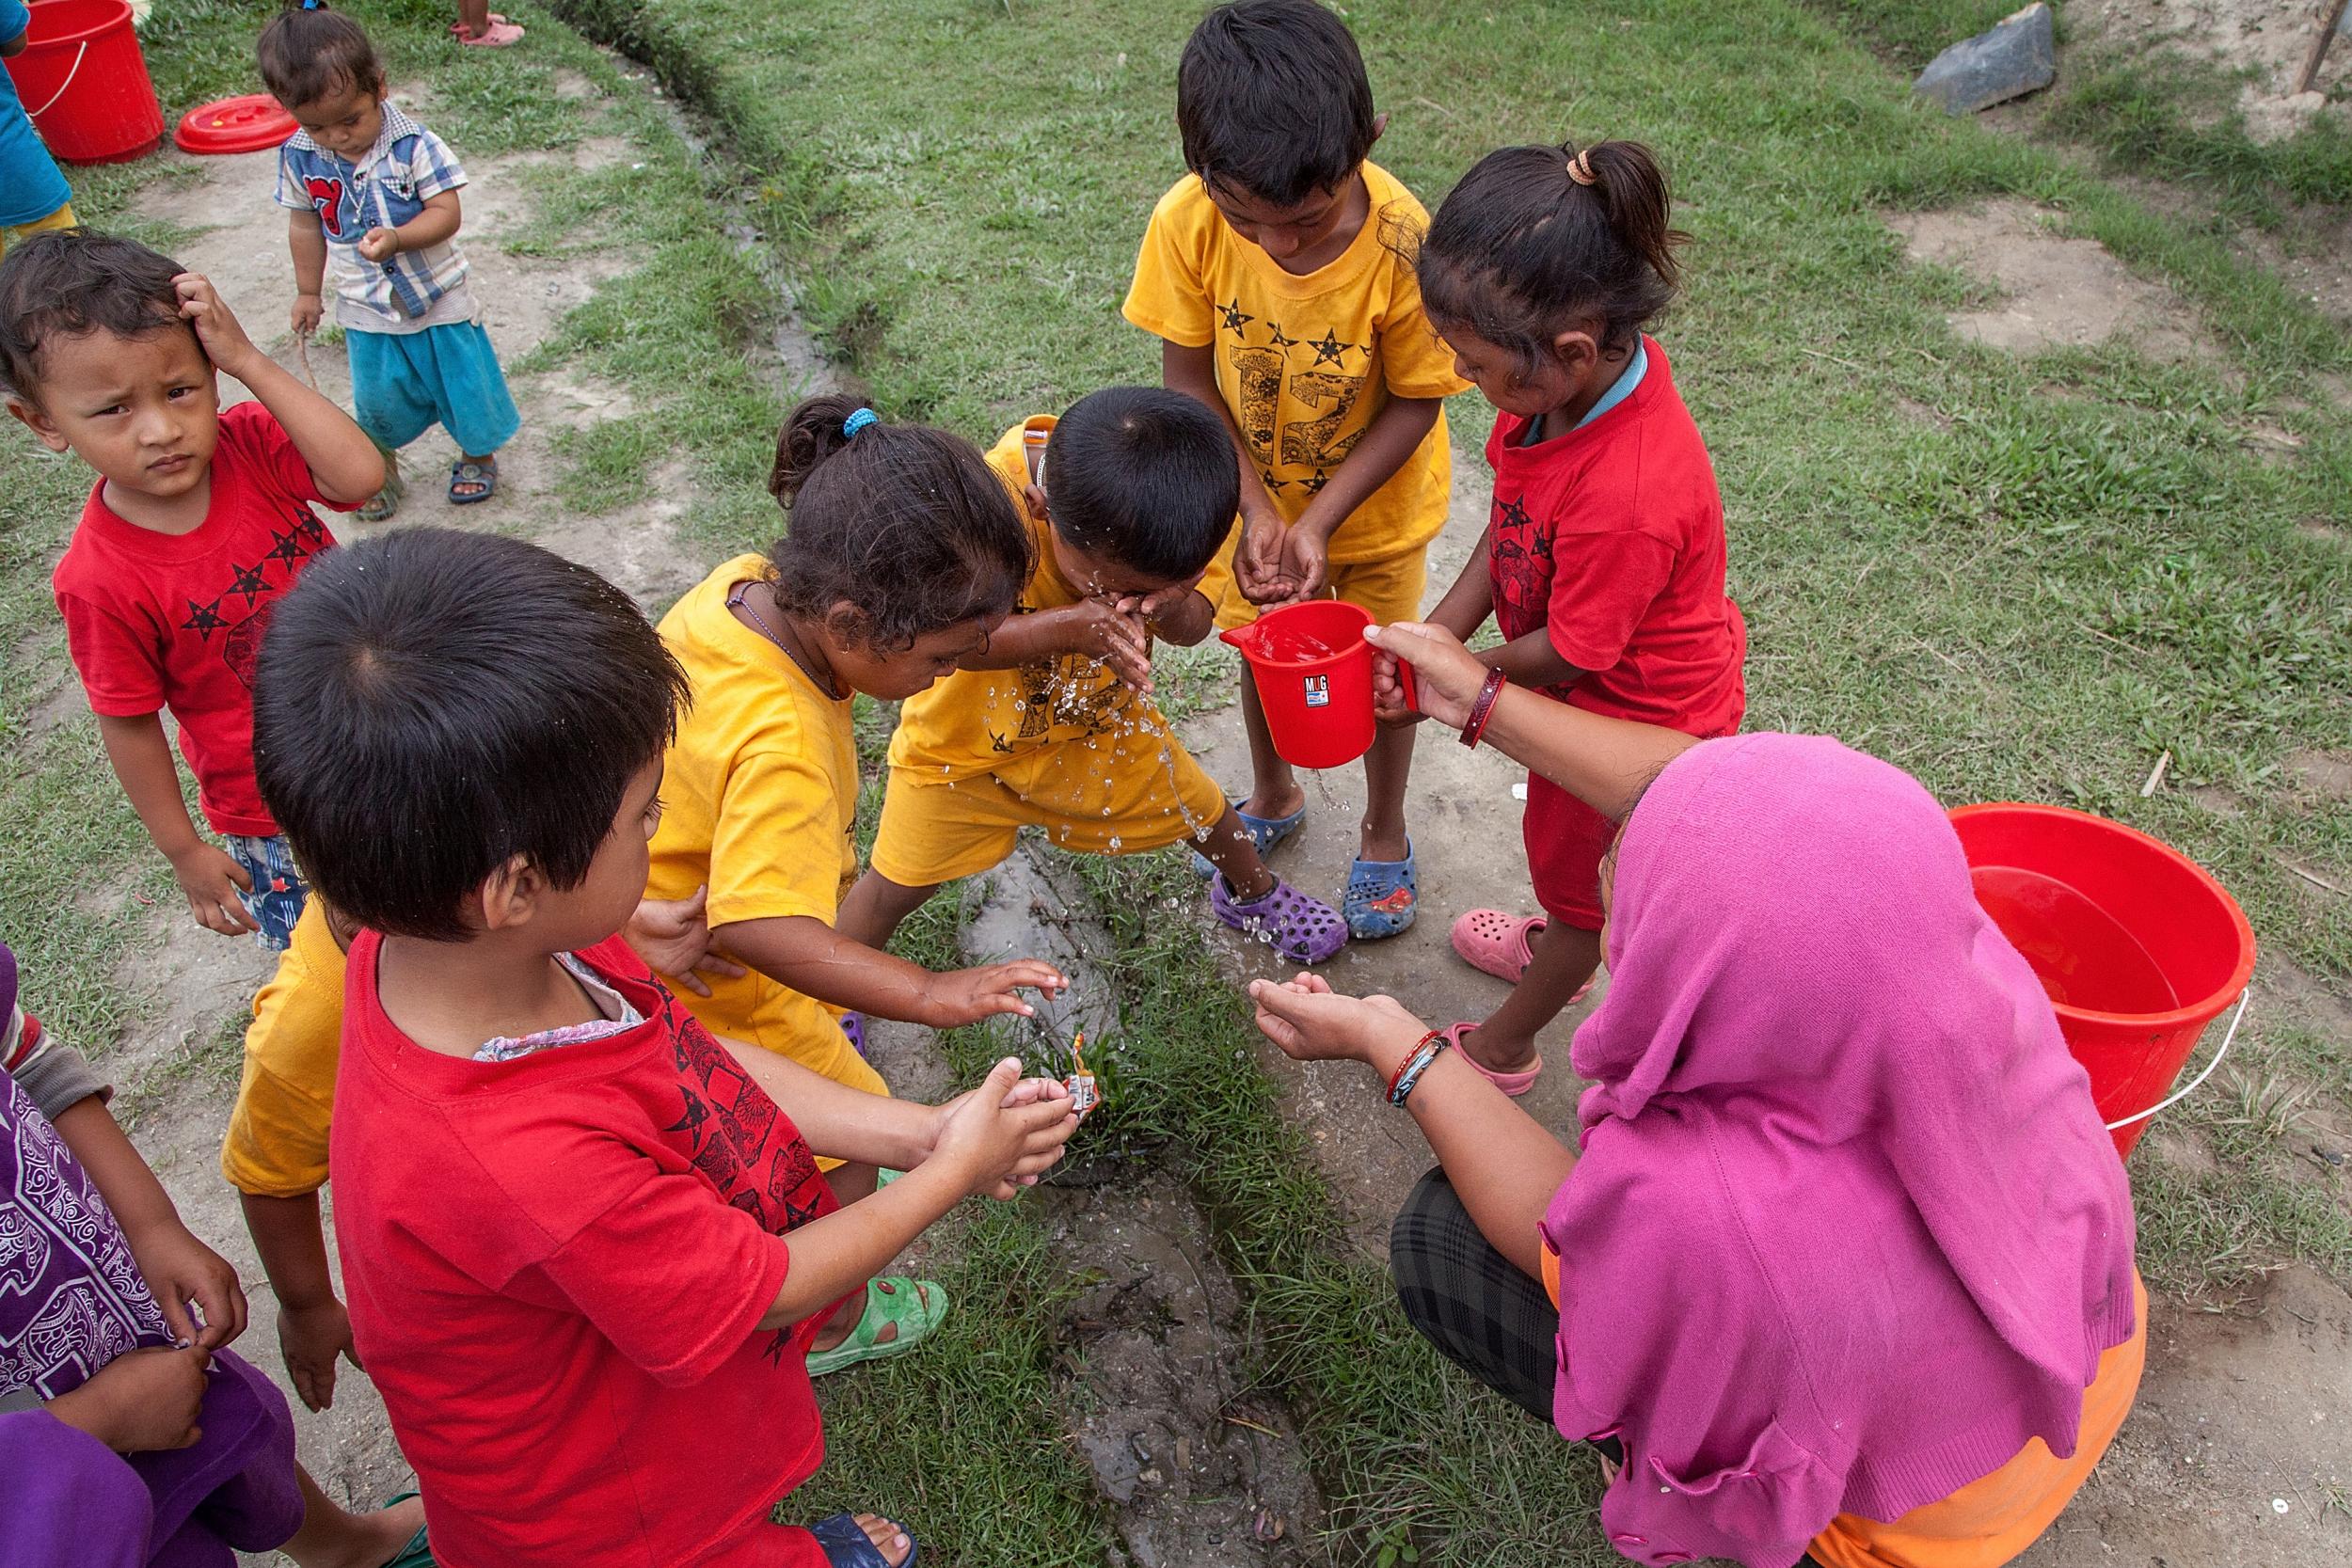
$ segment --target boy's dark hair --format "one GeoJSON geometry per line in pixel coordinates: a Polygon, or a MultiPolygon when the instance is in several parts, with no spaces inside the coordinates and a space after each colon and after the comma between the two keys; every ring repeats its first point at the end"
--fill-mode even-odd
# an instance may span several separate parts
{"type": "Polygon", "coordinates": [[[272,613],[254,683],[253,762],[261,792],[320,896],[361,927],[439,942],[466,939],[463,902],[513,856],[523,855],[558,888],[578,886],[612,825],[628,784],[673,737],[677,708],[691,698],[685,674],[630,597],[587,568],[519,540],[442,528],[406,528],[328,551],[311,563],[272,613]]]}
{"type": "Polygon", "coordinates": [[[1043,482],[1053,526],[1073,546],[1107,556],[1141,575],[1171,582],[1184,581],[1202,570],[1228,535],[1239,502],[1239,479],[1233,445],[1222,418],[1194,397],[1161,388],[1112,387],[1087,395],[1058,419],[1045,451],[1043,482]]]}
{"type": "Polygon", "coordinates": [[[1604,141],[1589,148],[1525,146],[1500,150],[1480,160],[1448,194],[1418,247],[1417,273],[1426,312],[1438,324],[1458,324],[1515,356],[1527,372],[1553,355],[1552,341],[1572,316],[1597,310],[1605,321],[1605,340],[1613,344],[1663,311],[1675,293],[1679,269],[1674,250],[1690,237],[1669,226],[1671,198],[1666,176],[1651,150],[1636,141],[1604,141]]]}
{"type": "Polygon", "coordinates": [[[53,339],[101,332],[128,340],[176,326],[194,334],[182,316],[173,279],[185,270],[178,262],[131,240],[79,229],[36,233],[9,245],[0,267],[0,384],[22,402],[37,404],[40,353],[53,339]]]}
{"type": "Polygon", "coordinates": [[[325,0],[313,0],[311,6],[291,5],[263,26],[255,48],[260,73],[271,95],[290,111],[346,87],[380,93],[386,81],[383,65],[364,29],[355,19],[328,9],[325,0]]]}
{"type": "Polygon", "coordinates": [[[780,432],[769,489],[788,510],[787,532],[769,550],[774,595],[787,614],[822,623],[844,601],[863,616],[862,641],[879,651],[904,649],[920,636],[978,618],[1009,614],[1035,564],[1033,538],[1002,483],[969,441],[933,427],[883,424],[861,400],[835,394],[807,399],[790,410],[780,432]],[[855,435],[848,433],[851,416],[864,413],[855,435]]]}
{"type": "Polygon", "coordinates": [[[1279,207],[1296,206],[1317,190],[1336,190],[1362,165],[1376,137],[1373,95],[1359,48],[1344,24],[1314,0],[1238,0],[1209,11],[1183,50],[1178,71],[1177,117],[1185,165],[1208,184],[1226,187],[1279,207]]]}

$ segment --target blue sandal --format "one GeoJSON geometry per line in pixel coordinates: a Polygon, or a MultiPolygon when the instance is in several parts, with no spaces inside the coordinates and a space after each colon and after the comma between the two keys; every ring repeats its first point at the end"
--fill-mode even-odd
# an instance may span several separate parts
{"type": "MultiPolygon", "coordinates": [[[[818,1521],[806,1528],[817,1540],[832,1568],[892,1568],[889,1560],[875,1545],[851,1513],[842,1512],[818,1521]]],[[[909,1543],[909,1553],[898,1568],[917,1568],[921,1547],[912,1532],[899,1527],[909,1543]]]]}
{"type": "MultiPolygon", "coordinates": [[[[1238,802],[1234,802],[1235,812],[1249,835],[1253,846],[1262,857],[1302,826],[1306,811],[1303,805],[1298,811],[1281,818],[1262,818],[1241,811],[1238,802]]],[[[1191,867],[1193,874],[1201,880],[1209,880],[1216,875],[1214,863],[1196,849],[1192,855],[1191,867]]]]}
{"type": "Polygon", "coordinates": [[[1381,862],[1353,859],[1343,899],[1343,913],[1352,937],[1361,940],[1376,940],[1399,935],[1412,926],[1417,914],[1417,881],[1413,851],[1408,838],[1407,854],[1401,862],[1381,862]]]}
{"type": "Polygon", "coordinates": [[[864,1036],[864,1018],[861,1012],[850,1010],[842,1014],[838,1021],[841,1030],[860,1057],[866,1057],[866,1050],[864,1036]]]}

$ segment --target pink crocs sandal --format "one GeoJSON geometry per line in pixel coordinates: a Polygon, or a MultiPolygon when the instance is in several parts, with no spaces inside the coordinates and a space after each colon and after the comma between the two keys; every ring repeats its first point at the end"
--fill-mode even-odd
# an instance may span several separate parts
{"type": "Polygon", "coordinates": [[[1478,1021],[1456,1022],[1440,1032],[1460,1059],[1492,1083],[1509,1098],[1522,1097],[1531,1090],[1545,1064],[1539,1053],[1533,1067],[1518,1071],[1500,1071],[1485,1067],[1463,1047],[1463,1036],[1478,1027],[1478,1021]]]}
{"type": "Polygon", "coordinates": [[[517,43],[525,37],[525,28],[492,14],[484,30],[476,34],[460,24],[451,30],[462,46],[502,48],[517,43]]]}
{"type": "Polygon", "coordinates": [[[1212,882],[1212,906],[1218,919],[1230,927],[1265,942],[1289,960],[1311,966],[1334,957],[1348,942],[1348,931],[1341,913],[1330,906],[1303,894],[1279,879],[1266,894],[1247,902],[1235,898],[1227,879],[1220,874],[1212,882]]]}
{"type": "Polygon", "coordinates": [[[1514,983],[1521,978],[1532,958],[1532,940],[1549,925],[1546,916],[1516,918],[1497,909],[1475,909],[1459,917],[1451,927],[1451,942],[1456,952],[1476,969],[1514,983]]]}

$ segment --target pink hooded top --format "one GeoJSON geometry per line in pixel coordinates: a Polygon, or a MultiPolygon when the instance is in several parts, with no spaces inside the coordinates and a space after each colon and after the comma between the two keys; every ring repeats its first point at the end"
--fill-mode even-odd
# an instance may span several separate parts
{"type": "Polygon", "coordinates": [[[1673,762],[1652,784],[1623,832],[1607,943],[1611,990],[1574,1039],[1583,1153],[1542,1222],[1562,1264],[1555,1421],[1571,1439],[1616,1435],[1627,1462],[1602,1500],[1602,1525],[1624,1556],[1654,1564],[1724,1556],[1756,1568],[1786,1568],[1840,1512],[1888,1522],[1997,1469],[2035,1437],[2069,1456],[2100,1354],[2134,1333],[2133,1216],[2122,1169],[2036,975],[1977,906],[1958,840],[1935,800],[1909,775],[1826,738],[1761,734],[1703,743],[1673,762]]]}

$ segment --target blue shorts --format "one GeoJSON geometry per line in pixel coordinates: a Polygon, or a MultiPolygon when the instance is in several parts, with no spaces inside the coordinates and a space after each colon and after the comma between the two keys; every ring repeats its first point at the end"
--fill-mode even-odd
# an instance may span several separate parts
{"type": "Polygon", "coordinates": [[[243,902],[257,925],[256,942],[271,951],[285,952],[310,891],[294,862],[290,847],[283,835],[264,836],[224,834],[225,848],[252,879],[252,892],[244,895],[243,902]]]}
{"type": "Polygon", "coordinates": [[[388,451],[406,446],[437,421],[467,455],[491,455],[516,434],[520,420],[488,336],[479,322],[459,322],[400,334],[350,330],[345,333],[357,420],[370,436],[388,451]]]}

